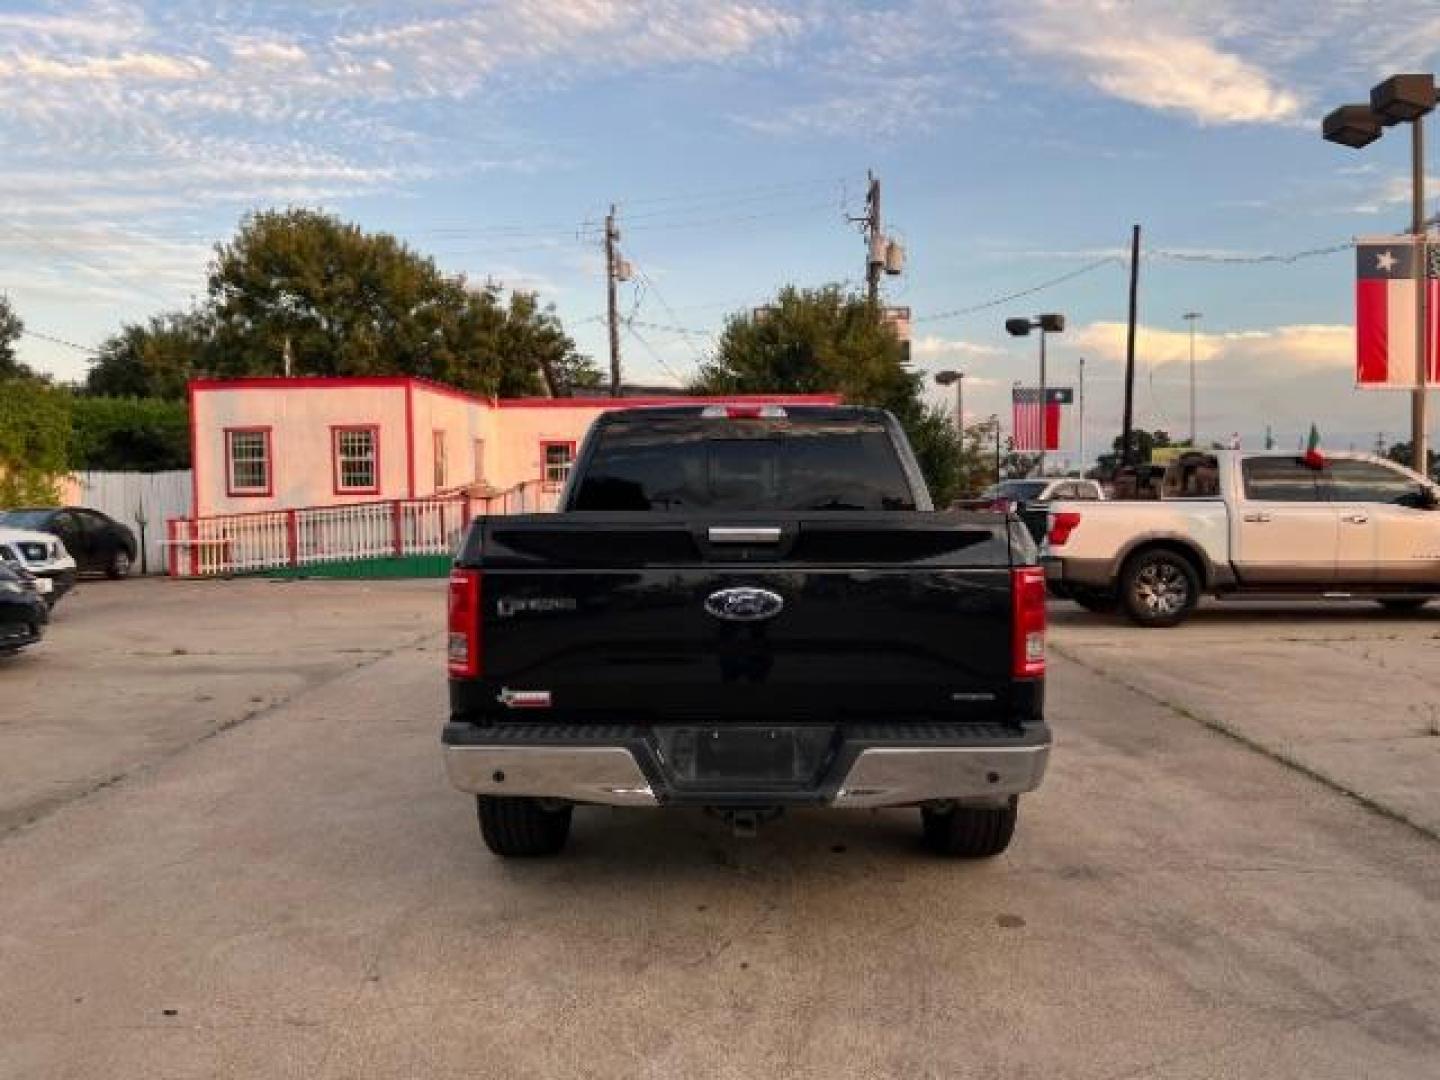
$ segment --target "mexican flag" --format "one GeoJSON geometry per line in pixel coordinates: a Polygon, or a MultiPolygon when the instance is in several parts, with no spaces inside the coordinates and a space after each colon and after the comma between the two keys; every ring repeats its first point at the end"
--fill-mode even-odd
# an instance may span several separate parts
{"type": "Polygon", "coordinates": [[[1326,463],[1326,459],[1320,448],[1320,437],[1316,425],[1312,422],[1303,459],[1308,466],[1315,469],[1322,469],[1326,463]]]}

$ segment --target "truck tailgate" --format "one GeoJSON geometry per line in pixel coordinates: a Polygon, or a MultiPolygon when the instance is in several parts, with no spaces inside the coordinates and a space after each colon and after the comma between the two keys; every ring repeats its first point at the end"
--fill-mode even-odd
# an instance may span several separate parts
{"type": "Polygon", "coordinates": [[[480,570],[480,678],[451,683],[458,712],[515,716],[503,700],[548,700],[548,716],[570,720],[826,721],[892,718],[921,720],[978,719],[1007,712],[1011,690],[1010,531],[1001,517],[985,514],[811,512],[705,517],[606,512],[489,519],[473,530],[456,567],[480,570]],[[549,699],[512,697],[515,692],[546,693],[549,699]]]}

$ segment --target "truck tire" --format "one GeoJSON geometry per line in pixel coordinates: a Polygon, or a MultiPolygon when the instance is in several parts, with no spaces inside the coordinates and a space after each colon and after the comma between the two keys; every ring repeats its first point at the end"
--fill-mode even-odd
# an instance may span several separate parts
{"type": "Polygon", "coordinates": [[[525,797],[476,796],[477,810],[480,829],[484,842],[491,852],[504,858],[547,856],[557,854],[565,845],[570,829],[573,807],[567,805],[553,809],[545,806],[540,799],[525,797]]]}
{"type": "Polygon", "coordinates": [[[1429,602],[1429,598],[1397,598],[1395,599],[1383,599],[1378,601],[1386,613],[1398,615],[1414,613],[1420,610],[1429,602]]]}
{"type": "Polygon", "coordinates": [[[1172,627],[1183,621],[1198,603],[1200,584],[1198,574],[1188,558],[1172,550],[1161,548],[1154,548],[1136,553],[1125,565],[1120,576],[1119,596],[1121,605],[1130,619],[1138,625],[1146,627],[1172,627]]]}
{"type": "Polygon", "coordinates": [[[922,809],[923,840],[926,847],[935,853],[948,856],[973,859],[994,857],[1006,850],[1013,836],[1018,814],[1018,796],[1012,796],[1006,805],[1001,807],[978,807],[956,806],[947,810],[922,809]]]}

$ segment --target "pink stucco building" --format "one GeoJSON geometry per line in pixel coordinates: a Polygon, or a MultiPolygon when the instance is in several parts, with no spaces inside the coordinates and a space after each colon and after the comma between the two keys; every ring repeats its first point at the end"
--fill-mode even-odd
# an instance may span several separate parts
{"type": "MultiPolygon", "coordinates": [[[[485,399],[415,377],[265,377],[229,380],[194,380],[189,387],[194,486],[192,517],[428,497],[441,492],[502,492],[528,483],[557,490],[567,478],[577,445],[596,416],[610,408],[703,401],[688,396],[633,398],[485,399]]],[[[839,400],[834,395],[741,398],[751,402],[832,404],[839,400]]]]}

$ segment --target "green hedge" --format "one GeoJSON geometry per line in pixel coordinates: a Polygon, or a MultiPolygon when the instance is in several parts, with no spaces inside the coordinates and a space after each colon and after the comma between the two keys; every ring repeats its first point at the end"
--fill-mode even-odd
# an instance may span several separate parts
{"type": "Polygon", "coordinates": [[[72,397],[69,393],[33,379],[0,380],[0,507],[54,504],[58,498],[57,480],[66,472],[70,437],[72,397]]]}
{"type": "Polygon", "coordinates": [[[188,411],[185,402],[145,398],[76,397],[73,402],[73,424],[69,458],[72,469],[87,471],[139,471],[148,472],[190,468],[190,452],[188,411]]]}

